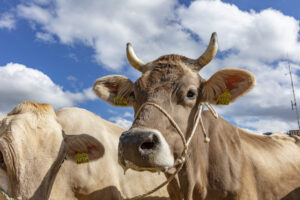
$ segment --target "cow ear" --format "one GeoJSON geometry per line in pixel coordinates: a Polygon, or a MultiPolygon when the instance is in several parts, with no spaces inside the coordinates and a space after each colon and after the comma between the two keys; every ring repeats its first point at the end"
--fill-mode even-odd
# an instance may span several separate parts
{"type": "Polygon", "coordinates": [[[95,81],[93,89],[97,96],[103,100],[113,105],[118,106],[132,106],[133,101],[130,96],[130,95],[133,91],[133,84],[131,80],[126,77],[119,75],[110,75],[112,76],[107,76],[100,78],[95,81]]]}
{"type": "Polygon", "coordinates": [[[239,97],[243,95],[251,89],[255,84],[255,78],[253,74],[248,71],[240,69],[234,69],[228,68],[220,70],[213,75],[209,80],[205,82],[202,88],[202,93],[204,101],[214,104],[219,105],[227,105],[231,102],[235,101],[239,97]]]}
{"type": "Polygon", "coordinates": [[[66,158],[75,162],[78,164],[84,163],[101,158],[104,154],[105,153],[105,149],[101,142],[100,142],[95,138],[92,136],[86,134],[82,134],[80,135],[64,135],[64,141],[66,145],[67,152],[66,154],[66,158]]]}

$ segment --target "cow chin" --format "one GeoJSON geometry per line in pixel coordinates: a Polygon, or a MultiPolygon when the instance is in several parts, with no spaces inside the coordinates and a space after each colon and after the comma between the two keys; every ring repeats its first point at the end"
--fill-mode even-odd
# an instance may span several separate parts
{"type": "Polygon", "coordinates": [[[158,130],[145,128],[133,128],[125,132],[124,132],[120,138],[118,155],[120,164],[125,171],[129,168],[139,171],[148,171],[153,172],[160,171],[164,171],[174,165],[174,158],[171,152],[168,144],[162,135],[158,130]]]}

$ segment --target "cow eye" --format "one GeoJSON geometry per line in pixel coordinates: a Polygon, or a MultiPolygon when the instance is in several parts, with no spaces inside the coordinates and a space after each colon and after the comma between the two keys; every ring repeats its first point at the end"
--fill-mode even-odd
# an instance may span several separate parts
{"type": "Polygon", "coordinates": [[[188,90],[188,91],[186,95],[186,97],[190,100],[196,99],[195,98],[197,93],[196,89],[192,89],[188,90]]]}
{"type": "Polygon", "coordinates": [[[0,151],[0,168],[1,168],[6,171],[7,169],[6,165],[4,161],[3,155],[0,151]]]}
{"type": "Polygon", "coordinates": [[[129,95],[129,97],[135,99],[135,96],[134,92],[131,92],[129,95]]]}

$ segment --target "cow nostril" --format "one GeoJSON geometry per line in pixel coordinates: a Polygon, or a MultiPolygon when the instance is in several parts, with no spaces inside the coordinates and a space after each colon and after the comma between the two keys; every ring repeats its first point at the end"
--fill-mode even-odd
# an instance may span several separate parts
{"type": "Polygon", "coordinates": [[[155,144],[154,142],[145,142],[141,145],[141,149],[145,150],[149,150],[154,148],[155,144]]]}
{"type": "Polygon", "coordinates": [[[124,140],[128,132],[123,132],[120,137],[119,140],[122,141],[124,140]]]}

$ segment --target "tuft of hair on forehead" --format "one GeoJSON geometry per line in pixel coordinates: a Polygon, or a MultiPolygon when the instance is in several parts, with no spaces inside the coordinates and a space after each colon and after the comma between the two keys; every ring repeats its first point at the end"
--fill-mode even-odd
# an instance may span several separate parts
{"type": "Polygon", "coordinates": [[[186,59],[184,56],[173,54],[169,55],[165,55],[160,57],[153,62],[169,63],[172,64],[174,63],[178,63],[181,62],[186,59]]]}
{"type": "Polygon", "coordinates": [[[190,67],[191,63],[188,62],[188,58],[185,57],[180,55],[170,54],[172,55],[166,55],[162,56],[155,60],[147,64],[151,70],[149,70],[142,75],[138,82],[144,88],[149,89],[153,89],[159,86],[164,85],[167,83],[170,85],[174,85],[174,83],[178,80],[185,74],[189,71],[192,72],[192,68],[190,67]]]}
{"type": "Polygon", "coordinates": [[[52,106],[48,104],[42,104],[29,101],[26,101],[18,105],[9,113],[7,114],[10,115],[21,114],[29,112],[33,113],[39,116],[51,115],[55,116],[55,112],[52,106]]]}
{"type": "Polygon", "coordinates": [[[151,63],[155,63],[171,65],[181,66],[181,67],[186,69],[193,70],[198,73],[198,72],[197,68],[195,71],[195,69],[198,65],[198,64],[197,60],[191,59],[181,55],[172,54],[168,55],[165,55],[160,57],[151,63]]]}

